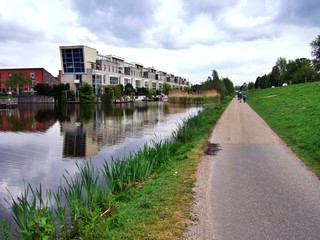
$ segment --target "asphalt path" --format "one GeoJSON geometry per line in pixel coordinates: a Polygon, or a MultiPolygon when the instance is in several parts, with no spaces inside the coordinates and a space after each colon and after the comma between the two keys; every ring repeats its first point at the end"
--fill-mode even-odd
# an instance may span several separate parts
{"type": "Polygon", "coordinates": [[[260,240],[266,239],[311,240],[320,239],[320,181],[311,171],[307,169],[301,161],[252,109],[245,103],[239,103],[235,98],[223,114],[213,130],[210,140],[210,144],[218,144],[219,150],[215,156],[205,156],[199,169],[197,181],[198,190],[194,209],[196,222],[187,235],[186,239],[260,240]]]}

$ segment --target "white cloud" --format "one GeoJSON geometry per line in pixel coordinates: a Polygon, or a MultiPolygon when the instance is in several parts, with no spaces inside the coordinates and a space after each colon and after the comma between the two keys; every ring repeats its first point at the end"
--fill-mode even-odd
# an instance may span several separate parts
{"type": "Polygon", "coordinates": [[[56,76],[60,68],[59,45],[86,45],[96,48],[101,54],[113,54],[124,57],[128,61],[134,61],[185,77],[193,84],[203,82],[215,68],[221,76],[228,76],[237,86],[245,81],[254,81],[257,77],[270,72],[278,57],[284,57],[288,59],[303,57],[311,58],[309,43],[319,34],[320,23],[317,19],[320,7],[320,3],[314,0],[306,0],[303,5],[298,0],[294,0],[288,3],[282,0],[267,0],[263,1],[249,0],[231,0],[222,2],[201,0],[195,2],[190,0],[154,1],[142,0],[138,3],[126,0],[120,2],[113,0],[107,2],[93,0],[89,2],[84,0],[72,1],[36,1],[0,0],[1,7],[0,12],[0,68],[31,67],[43,67],[56,76]]]}

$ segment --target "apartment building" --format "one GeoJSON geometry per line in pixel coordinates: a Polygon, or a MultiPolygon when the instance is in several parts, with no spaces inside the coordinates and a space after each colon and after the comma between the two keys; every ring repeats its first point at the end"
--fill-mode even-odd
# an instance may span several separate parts
{"type": "MultiPolygon", "coordinates": [[[[169,79],[167,73],[163,71],[158,71],[153,67],[146,67],[142,64],[137,62],[127,63],[124,58],[114,55],[101,55],[96,49],[82,45],[78,45],[74,46],[60,46],[61,74],[61,83],[69,83],[71,89],[76,90],[81,83],[86,82],[92,85],[94,90],[95,95],[102,93],[102,85],[116,85],[121,84],[124,86],[129,83],[136,89],[144,87],[150,89],[161,90],[165,81],[175,89],[183,89],[189,87],[189,82],[185,81],[174,82],[175,75],[171,74],[170,76],[174,76],[169,79]]],[[[180,76],[179,79],[183,79],[180,76]]]]}
{"type": "MultiPolygon", "coordinates": [[[[60,83],[58,79],[56,78],[44,68],[13,68],[11,69],[0,69],[0,91],[2,92],[6,92],[10,91],[9,87],[6,86],[6,83],[11,74],[16,73],[21,73],[23,74],[25,78],[31,79],[31,80],[30,84],[22,87],[23,91],[30,91],[36,84],[41,83],[46,83],[50,85],[56,84],[60,83]]],[[[14,91],[16,90],[14,89],[10,89],[14,91]]]]}

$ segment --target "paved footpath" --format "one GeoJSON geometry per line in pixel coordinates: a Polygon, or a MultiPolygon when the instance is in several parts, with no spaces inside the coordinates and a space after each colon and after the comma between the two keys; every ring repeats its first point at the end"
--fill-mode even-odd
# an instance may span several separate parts
{"type": "Polygon", "coordinates": [[[212,132],[210,143],[218,144],[220,149],[215,156],[204,156],[198,171],[195,206],[193,210],[195,222],[190,228],[186,236],[187,239],[259,240],[267,239],[310,240],[320,239],[320,180],[311,172],[302,163],[255,112],[245,103],[240,103],[234,98],[223,114],[212,132]]]}

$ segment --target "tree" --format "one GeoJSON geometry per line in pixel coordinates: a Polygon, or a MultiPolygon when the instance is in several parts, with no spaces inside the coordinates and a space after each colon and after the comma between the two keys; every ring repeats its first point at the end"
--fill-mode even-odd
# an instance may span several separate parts
{"type": "Polygon", "coordinates": [[[253,82],[249,82],[248,85],[248,89],[250,90],[255,88],[255,84],[253,82]]]}
{"type": "Polygon", "coordinates": [[[256,80],[255,85],[256,90],[258,88],[269,88],[270,86],[270,81],[269,83],[270,75],[271,74],[265,75],[267,74],[263,75],[262,77],[258,77],[256,80]]]}
{"type": "Polygon", "coordinates": [[[270,75],[270,82],[271,86],[279,86],[280,84],[280,71],[278,67],[279,66],[274,66],[272,69],[272,71],[270,75]]]}
{"type": "Polygon", "coordinates": [[[229,78],[223,78],[222,81],[223,81],[226,88],[227,94],[233,94],[234,92],[234,86],[232,82],[229,78]]]}
{"type": "Polygon", "coordinates": [[[171,90],[171,85],[165,82],[163,85],[163,92],[165,95],[169,95],[169,93],[171,90]]]}
{"type": "Polygon", "coordinates": [[[31,79],[26,77],[25,77],[23,73],[19,72],[20,73],[12,73],[8,78],[6,84],[6,86],[11,88],[12,89],[16,89],[18,96],[19,94],[20,88],[26,85],[28,85],[28,87],[31,83],[31,79]]]}
{"type": "Polygon", "coordinates": [[[315,71],[311,64],[311,60],[304,58],[298,58],[294,60],[289,60],[287,67],[287,70],[284,78],[287,83],[292,83],[294,84],[306,82],[313,81],[313,77],[315,73],[315,71]]]}
{"type": "Polygon", "coordinates": [[[49,96],[52,89],[53,88],[46,83],[37,83],[34,88],[34,91],[36,91],[37,95],[44,95],[49,96]]]}
{"type": "Polygon", "coordinates": [[[93,99],[94,99],[93,92],[93,86],[86,82],[83,82],[79,87],[79,89],[80,103],[92,103],[93,99]]]}
{"type": "Polygon", "coordinates": [[[147,88],[143,87],[137,89],[137,93],[140,95],[145,95],[145,96],[149,95],[149,90],[147,88]]]}
{"type": "Polygon", "coordinates": [[[311,54],[313,58],[312,61],[314,68],[318,71],[320,71],[320,35],[319,35],[310,43],[311,49],[311,54]]]}
{"type": "Polygon", "coordinates": [[[132,85],[131,83],[127,83],[125,87],[125,92],[129,95],[130,95],[135,92],[135,90],[132,85]]]}
{"type": "MultiPolygon", "coordinates": [[[[54,84],[51,91],[50,95],[51,95],[55,98],[53,99],[60,101],[58,102],[65,101],[66,101],[64,92],[69,90],[70,88],[70,84],[68,83],[64,84],[62,83],[58,85],[54,84]]],[[[69,93],[70,95],[70,92],[69,93]]]]}

